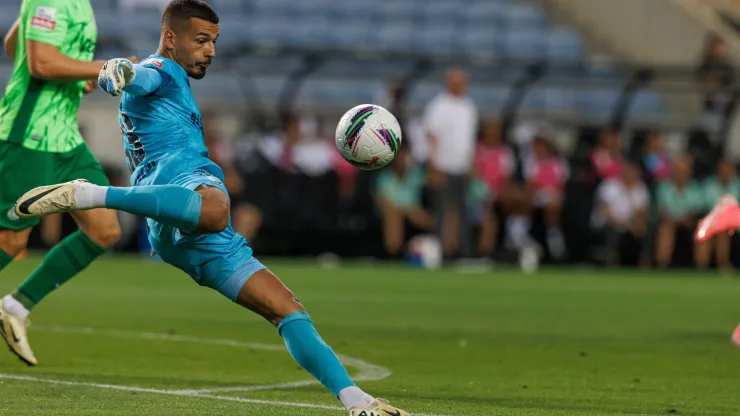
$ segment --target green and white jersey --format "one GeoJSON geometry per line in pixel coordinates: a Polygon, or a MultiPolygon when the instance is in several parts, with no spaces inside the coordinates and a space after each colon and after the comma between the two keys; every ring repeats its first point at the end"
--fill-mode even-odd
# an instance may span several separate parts
{"type": "Polygon", "coordinates": [[[96,45],[97,29],[90,0],[22,0],[17,48],[13,74],[6,87],[4,96],[0,102],[0,140],[8,141],[33,150],[58,153],[67,152],[82,144],[83,140],[79,131],[77,114],[83,94],[85,81],[68,82],[45,80],[31,77],[28,69],[27,40],[40,42],[58,47],[61,53],[76,60],[92,61],[96,45]]]}

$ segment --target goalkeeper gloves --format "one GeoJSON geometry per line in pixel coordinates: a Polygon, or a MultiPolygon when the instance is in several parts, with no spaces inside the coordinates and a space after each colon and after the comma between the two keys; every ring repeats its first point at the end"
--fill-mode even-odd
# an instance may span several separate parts
{"type": "Polygon", "coordinates": [[[109,94],[113,96],[120,96],[124,87],[132,84],[136,75],[133,63],[127,59],[119,58],[108,60],[103,66],[98,77],[98,85],[109,94]]]}

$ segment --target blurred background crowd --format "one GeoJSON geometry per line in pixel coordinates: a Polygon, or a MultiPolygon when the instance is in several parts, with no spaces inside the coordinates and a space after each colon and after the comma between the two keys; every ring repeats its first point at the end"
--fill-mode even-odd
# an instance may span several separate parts
{"type": "MultiPolygon", "coordinates": [[[[724,194],[740,195],[736,163],[740,154],[740,126],[736,121],[738,86],[734,60],[740,49],[740,3],[735,1],[669,0],[397,0],[376,2],[357,0],[211,0],[222,19],[217,58],[205,79],[192,84],[204,114],[203,124],[211,158],[225,168],[235,226],[261,255],[312,256],[328,253],[345,257],[403,258],[411,238],[418,235],[437,235],[446,259],[516,260],[523,250],[533,250],[548,261],[655,267],[686,266],[727,270],[740,263],[740,248],[726,235],[697,247],[691,238],[696,222],[724,194]],[[404,144],[392,165],[378,172],[360,172],[343,161],[334,148],[334,129],[341,114],[354,105],[370,102],[384,106],[396,115],[403,128],[404,144]]],[[[157,50],[160,13],[167,0],[92,0],[99,30],[97,57],[146,56],[157,50]]],[[[94,152],[106,166],[115,185],[129,185],[117,125],[115,100],[93,93],[82,106],[80,127],[94,152]]],[[[51,246],[75,226],[69,218],[49,217],[33,235],[36,247],[51,246]]],[[[141,219],[121,215],[124,232],[120,250],[147,252],[141,219]]],[[[8,29],[18,13],[19,0],[0,0],[0,33],[8,29]]],[[[0,84],[8,78],[13,67],[7,56],[0,59],[0,84]]]]}

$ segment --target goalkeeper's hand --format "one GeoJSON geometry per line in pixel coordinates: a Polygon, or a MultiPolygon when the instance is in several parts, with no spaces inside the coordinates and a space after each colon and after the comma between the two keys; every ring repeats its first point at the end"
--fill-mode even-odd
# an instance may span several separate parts
{"type": "Polygon", "coordinates": [[[135,71],[133,63],[129,59],[118,58],[107,61],[103,66],[98,77],[98,85],[109,94],[113,96],[120,96],[124,87],[132,84],[135,77],[135,71]]]}

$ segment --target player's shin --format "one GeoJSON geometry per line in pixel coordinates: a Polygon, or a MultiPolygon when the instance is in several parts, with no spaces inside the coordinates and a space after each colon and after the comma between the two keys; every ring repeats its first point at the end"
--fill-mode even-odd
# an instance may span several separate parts
{"type": "Polygon", "coordinates": [[[102,187],[90,184],[84,184],[79,186],[75,194],[78,209],[103,208],[114,209],[150,218],[164,224],[188,231],[193,231],[197,228],[201,212],[202,198],[200,194],[183,186],[169,185],[138,186],[125,188],[119,187],[102,187]]]}
{"type": "Polygon", "coordinates": [[[365,393],[356,386],[334,352],[318,334],[307,312],[299,311],[291,314],[284,318],[278,325],[278,332],[282,336],[291,355],[299,365],[312,375],[336,396],[337,396],[348,409],[354,407],[371,405],[376,399],[365,393]]]}

